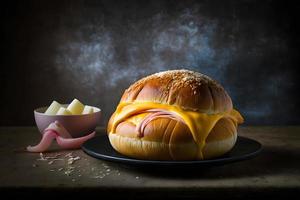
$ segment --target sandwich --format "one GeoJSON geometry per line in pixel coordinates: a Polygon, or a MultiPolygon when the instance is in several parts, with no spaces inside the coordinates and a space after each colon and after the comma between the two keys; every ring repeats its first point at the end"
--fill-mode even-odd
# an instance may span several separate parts
{"type": "Polygon", "coordinates": [[[107,132],[110,143],[117,152],[132,158],[150,160],[202,160],[214,158],[222,155],[230,151],[235,145],[237,138],[237,126],[243,122],[243,118],[239,112],[233,108],[232,101],[228,94],[221,85],[209,77],[198,72],[186,70],[170,70],[153,74],[143,78],[132,84],[124,93],[115,111],[112,115],[108,123],[107,132]]]}

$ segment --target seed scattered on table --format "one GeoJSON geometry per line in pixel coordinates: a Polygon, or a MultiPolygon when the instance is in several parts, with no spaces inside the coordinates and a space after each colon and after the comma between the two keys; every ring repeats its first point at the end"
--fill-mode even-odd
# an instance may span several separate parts
{"type": "MultiPolygon", "coordinates": [[[[70,177],[73,182],[76,181],[75,177],[80,177],[85,176],[87,172],[92,174],[91,178],[100,179],[102,179],[108,176],[112,173],[119,176],[121,175],[120,171],[116,169],[116,170],[110,168],[110,166],[103,162],[100,164],[99,169],[97,166],[93,167],[92,167],[90,162],[84,162],[79,164],[82,164],[77,166],[73,164],[82,159],[83,159],[87,161],[88,159],[83,157],[83,158],[79,157],[81,156],[74,155],[74,152],[68,152],[70,153],[62,154],[45,154],[41,153],[39,154],[39,158],[36,160],[42,161],[46,161],[45,163],[49,165],[53,165],[56,161],[63,161],[62,163],[58,162],[57,164],[57,168],[53,168],[48,171],[54,172],[55,171],[61,172],[65,175],[70,177]],[[78,169],[81,165],[84,170],[78,169]],[[64,163],[64,166],[58,166],[64,163]],[[87,168],[88,170],[84,169],[87,168]],[[81,173],[86,172],[83,174],[81,173]]],[[[35,163],[31,165],[34,167],[39,166],[35,163]]],[[[137,180],[140,177],[136,177],[137,180]]]]}

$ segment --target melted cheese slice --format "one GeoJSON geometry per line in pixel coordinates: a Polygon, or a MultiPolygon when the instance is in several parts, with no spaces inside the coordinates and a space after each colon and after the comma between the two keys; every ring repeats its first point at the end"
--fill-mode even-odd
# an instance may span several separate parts
{"type": "MultiPolygon", "coordinates": [[[[132,103],[120,103],[116,110],[115,116],[112,123],[112,128],[111,133],[115,133],[117,125],[123,121],[129,118],[139,114],[143,113],[147,110],[152,109],[163,109],[172,112],[182,118],[190,130],[192,134],[194,140],[198,145],[199,150],[197,158],[203,159],[202,149],[204,148],[206,139],[213,128],[218,121],[219,120],[224,117],[228,117],[232,119],[236,125],[244,120],[243,119],[239,112],[233,109],[229,112],[214,114],[198,113],[200,112],[184,110],[176,106],[157,103],[149,102],[134,102],[132,103]]],[[[133,121],[139,121],[139,118],[133,121]]]]}

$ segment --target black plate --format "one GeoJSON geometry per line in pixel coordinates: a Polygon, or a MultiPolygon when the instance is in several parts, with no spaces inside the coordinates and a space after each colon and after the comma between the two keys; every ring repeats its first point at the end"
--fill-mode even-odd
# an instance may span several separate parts
{"type": "Polygon", "coordinates": [[[120,154],[113,149],[108,139],[107,135],[100,135],[102,136],[97,136],[89,140],[82,145],[83,151],[89,155],[96,158],[120,163],[129,165],[138,166],[157,166],[161,167],[166,166],[188,167],[186,166],[201,167],[208,167],[227,164],[252,158],[256,156],[262,149],[262,145],[258,142],[254,140],[244,137],[238,136],[236,144],[232,150],[227,154],[220,157],[208,160],[203,160],[181,161],[170,161],[148,160],[143,160],[131,158],[125,156],[120,154]]]}

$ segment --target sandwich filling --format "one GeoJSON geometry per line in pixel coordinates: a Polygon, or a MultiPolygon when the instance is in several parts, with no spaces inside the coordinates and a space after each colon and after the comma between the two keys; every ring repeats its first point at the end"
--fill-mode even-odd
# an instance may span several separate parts
{"type": "Polygon", "coordinates": [[[136,129],[138,133],[138,137],[143,137],[145,127],[153,120],[159,118],[168,118],[183,122],[187,125],[199,149],[197,157],[200,159],[203,159],[202,151],[205,145],[206,139],[213,128],[218,121],[222,118],[230,118],[234,122],[235,126],[243,121],[243,119],[239,112],[234,109],[230,111],[221,113],[213,114],[202,113],[195,111],[185,110],[177,106],[157,103],[151,102],[124,102],[120,103],[116,110],[115,116],[112,123],[111,133],[115,133],[117,127],[120,123],[133,116],[143,113],[149,113],[139,121],[136,125],[136,129]]]}
{"type": "Polygon", "coordinates": [[[183,122],[181,123],[185,123],[185,122],[180,116],[173,112],[168,111],[161,109],[148,109],[150,110],[146,110],[145,113],[151,113],[148,115],[140,121],[136,127],[136,131],[138,132],[138,136],[141,137],[145,136],[144,135],[144,131],[147,125],[152,121],[158,118],[169,118],[175,120],[183,122]]]}

